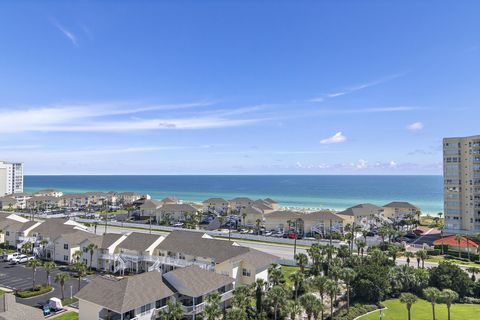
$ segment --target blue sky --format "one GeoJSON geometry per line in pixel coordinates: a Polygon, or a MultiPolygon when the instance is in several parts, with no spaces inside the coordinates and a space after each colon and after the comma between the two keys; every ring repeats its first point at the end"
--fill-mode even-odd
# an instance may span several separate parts
{"type": "Polygon", "coordinates": [[[441,174],[441,137],[479,134],[480,88],[480,3],[476,1],[283,1],[164,1],[41,2],[4,1],[0,6],[0,159],[24,161],[26,173],[31,174],[441,174]]]}

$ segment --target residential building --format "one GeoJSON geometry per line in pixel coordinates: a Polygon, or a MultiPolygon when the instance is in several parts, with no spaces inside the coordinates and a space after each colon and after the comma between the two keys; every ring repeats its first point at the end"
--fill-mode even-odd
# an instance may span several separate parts
{"type": "Polygon", "coordinates": [[[165,222],[169,223],[175,221],[185,221],[191,218],[192,215],[196,215],[200,212],[197,208],[190,204],[178,203],[173,204],[165,204],[156,210],[156,222],[165,222]]]}
{"type": "Polygon", "coordinates": [[[228,213],[229,209],[229,202],[226,200],[222,198],[210,198],[202,202],[203,206],[203,212],[208,213],[212,213],[218,215],[225,215],[228,213]]]}
{"type": "Polygon", "coordinates": [[[205,297],[216,291],[220,294],[220,308],[224,309],[231,304],[233,296],[233,279],[227,276],[214,273],[194,266],[190,266],[163,274],[159,272],[149,272],[126,277],[99,276],[90,283],[82,288],[75,296],[79,299],[79,310],[80,320],[98,319],[103,320],[121,320],[126,319],[147,320],[156,319],[159,313],[166,309],[168,301],[180,302],[183,308],[184,318],[191,319],[195,316],[203,313],[205,309],[205,297]]]}
{"type": "Polygon", "coordinates": [[[63,192],[59,190],[53,189],[42,189],[44,190],[40,190],[34,193],[33,192],[33,196],[43,196],[58,197],[56,198],[63,196],[63,192]]]}
{"type": "Polygon", "coordinates": [[[0,161],[0,196],[4,196],[9,194],[22,193],[23,191],[23,164],[21,163],[8,162],[4,161],[0,161]]]}
{"type": "Polygon", "coordinates": [[[44,210],[56,208],[62,203],[61,199],[58,197],[46,195],[40,195],[38,196],[34,196],[26,200],[26,207],[27,209],[36,210],[44,210]]]}
{"type": "Polygon", "coordinates": [[[394,201],[387,204],[383,206],[383,216],[393,221],[399,221],[411,217],[417,218],[418,213],[421,212],[419,208],[407,202],[394,201]]]}
{"type": "Polygon", "coordinates": [[[140,214],[141,216],[148,217],[156,217],[158,209],[160,209],[162,205],[163,205],[161,201],[157,200],[147,199],[139,206],[140,214]]]}
{"type": "Polygon", "coordinates": [[[434,241],[433,243],[435,246],[440,245],[447,246],[449,251],[462,252],[468,253],[469,252],[472,254],[476,254],[480,253],[480,242],[477,240],[473,240],[466,237],[462,237],[459,242],[454,234],[449,236],[443,237],[434,241]]]}
{"type": "Polygon", "coordinates": [[[253,200],[246,197],[238,197],[229,201],[229,205],[232,211],[234,211],[237,213],[238,213],[243,209],[254,204],[254,202],[253,200]]]}
{"type": "Polygon", "coordinates": [[[461,232],[470,233],[478,233],[480,230],[480,134],[475,136],[448,138],[443,138],[444,203],[445,233],[457,233],[461,232]]]}
{"type": "Polygon", "coordinates": [[[162,205],[171,204],[178,204],[181,202],[175,197],[167,197],[161,200],[162,205]]]}
{"type": "Polygon", "coordinates": [[[279,210],[280,208],[280,204],[274,200],[270,198],[267,198],[263,200],[268,203],[274,210],[279,210]]]}
{"type": "Polygon", "coordinates": [[[99,236],[80,230],[76,230],[73,232],[66,233],[60,235],[54,239],[54,245],[53,260],[65,263],[70,263],[81,262],[88,263],[87,257],[79,257],[80,261],[75,261],[74,254],[79,251],[81,252],[80,245],[83,242],[87,239],[91,239],[99,236]]]}
{"type": "Polygon", "coordinates": [[[260,224],[263,224],[264,220],[264,211],[255,206],[248,206],[245,208],[241,209],[241,210],[240,214],[242,218],[241,223],[244,225],[252,227],[257,225],[257,221],[260,221],[260,224]]]}
{"type": "Polygon", "coordinates": [[[180,302],[183,307],[183,311],[185,319],[193,319],[194,317],[203,313],[205,309],[205,301],[209,294],[216,293],[220,294],[220,302],[219,306],[220,310],[224,310],[230,305],[233,298],[234,283],[234,279],[228,276],[219,274],[202,269],[196,266],[176,269],[163,275],[164,280],[175,291],[175,300],[180,302]]]}
{"type": "Polygon", "coordinates": [[[117,199],[119,203],[124,204],[131,204],[142,197],[143,196],[138,193],[134,192],[121,192],[117,194],[117,199]]]}
{"type": "Polygon", "coordinates": [[[115,255],[115,250],[119,244],[127,237],[127,234],[111,233],[106,233],[101,236],[95,237],[90,237],[79,244],[82,252],[83,252],[82,260],[89,266],[93,268],[98,270],[102,270],[110,272],[118,272],[115,269],[116,264],[114,259],[109,259],[115,255]],[[88,249],[90,244],[94,244],[95,248],[92,256],[88,249]]]}
{"type": "Polygon", "coordinates": [[[291,230],[305,235],[324,234],[331,231],[343,233],[344,227],[348,224],[352,224],[355,219],[351,216],[337,213],[327,210],[310,212],[287,211],[275,211],[265,215],[265,221],[264,225],[267,230],[276,230],[284,232],[291,230]]]}
{"type": "Polygon", "coordinates": [[[2,196],[4,197],[0,197],[0,209],[5,210],[15,209],[18,208],[17,202],[15,198],[8,196],[2,196]]]}
{"type": "Polygon", "coordinates": [[[383,208],[369,203],[364,203],[349,208],[343,211],[336,213],[341,215],[350,216],[354,218],[354,223],[359,226],[365,229],[379,225],[385,222],[387,222],[383,215],[383,208]]]}
{"type": "Polygon", "coordinates": [[[148,272],[133,276],[125,277],[101,276],[97,277],[90,283],[82,288],[75,296],[79,301],[79,320],[86,320],[97,319],[102,320],[122,320],[126,319],[147,320],[155,319],[158,312],[165,308],[168,300],[174,299],[174,293],[164,281],[161,273],[157,272],[148,272]]]}
{"type": "Polygon", "coordinates": [[[83,207],[88,205],[89,203],[88,198],[86,195],[82,194],[65,194],[59,198],[59,201],[60,207],[75,208],[83,207]]]}
{"type": "Polygon", "coordinates": [[[18,303],[17,304],[15,295],[11,293],[5,293],[0,296],[0,320],[26,320],[24,319],[33,320],[44,320],[45,318],[41,309],[25,305],[26,304],[18,303]]]}
{"type": "Polygon", "coordinates": [[[33,242],[28,234],[41,223],[36,221],[31,221],[15,214],[0,214],[0,228],[2,236],[1,240],[6,246],[10,246],[14,247],[18,249],[26,242],[33,242]]]}

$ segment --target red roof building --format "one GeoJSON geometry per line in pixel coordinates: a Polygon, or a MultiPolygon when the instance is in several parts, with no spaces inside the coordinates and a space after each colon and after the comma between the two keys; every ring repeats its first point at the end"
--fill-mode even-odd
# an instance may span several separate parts
{"type": "Polygon", "coordinates": [[[459,246],[461,247],[461,251],[465,251],[466,253],[467,248],[469,248],[471,253],[472,252],[477,252],[477,251],[480,246],[480,245],[477,240],[473,240],[464,236],[461,237],[460,243],[455,239],[455,235],[451,235],[451,236],[444,237],[436,240],[432,243],[435,245],[446,245],[450,246],[452,250],[458,250],[459,246]]]}

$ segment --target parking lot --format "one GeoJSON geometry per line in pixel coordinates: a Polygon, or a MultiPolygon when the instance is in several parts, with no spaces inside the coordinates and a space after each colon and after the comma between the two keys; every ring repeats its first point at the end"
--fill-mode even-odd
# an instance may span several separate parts
{"type": "MultiPolygon", "coordinates": [[[[27,289],[32,287],[32,269],[22,265],[11,265],[7,262],[0,262],[0,286],[14,290],[20,290],[27,289]]],[[[51,292],[40,296],[24,299],[17,297],[17,302],[18,302],[32,306],[36,306],[41,303],[44,303],[52,297],[57,297],[61,299],[61,290],[60,285],[54,282],[55,275],[63,270],[57,269],[51,271],[50,278],[51,276],[51,284],[55,289],[51,292]]],[[[74,278],[72,273],[70,280],[65,285],[65,298],[69,298],[71,293],[74,295],[77,291],[78,285],[78,279],[74,278]]],[[[36,284],[40,284],[47,283],[46,271],[42,268],[38,268],[36,274],[36,284]]],[[[82,287],[91,281],[91,276],[88,278],[83,278],[81,283],[82,287]]]]}

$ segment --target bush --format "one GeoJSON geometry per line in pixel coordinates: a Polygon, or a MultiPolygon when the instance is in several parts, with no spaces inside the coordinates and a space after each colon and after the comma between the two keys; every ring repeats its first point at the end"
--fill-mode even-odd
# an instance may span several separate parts
{"type": "Polygon", "coordinates": [[[468,304],[480,304],[480,298],[470,297],[465,297],[462,302],[468,304]]]}
{"type": "Polygon", "coordinates": [[[347,312],[346,308],[341,309],[337,314],[336,313],[335,319],[340,320],[352,320],[367,313],[375,310],[378,309],[378,305],[369,305],[355,304],[350,306],[350,309],[348,313],[347,312]]]}
{"type": "Polygon", "coordinates": [[[21,298],[27,298],[36,296],[44,294],[49,292],[52,290],[52,286],[47,285],[43,284],[44,285],[39,285],[29,289],[16,292],[16,295],[21,298]]]}
{"type": "Polygon", "coordinates": [[[441,254],[441,253],[440,249],[435,249],[431,250],[427,250],[427,254],[430,256],[437,256],[441,254]]]}

